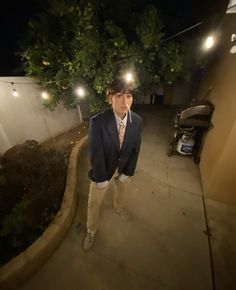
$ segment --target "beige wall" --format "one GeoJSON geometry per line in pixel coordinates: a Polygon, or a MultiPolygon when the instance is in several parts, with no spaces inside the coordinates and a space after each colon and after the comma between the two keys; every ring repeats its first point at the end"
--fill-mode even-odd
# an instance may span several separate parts
{"type": "Polygon", "coordinates": [[[39,142],[45,141],[57,135],[75,127],[81,123],[81,117],[78,110],[66,110],[63,106],[58,106],[55,111],[51,112],[43,107],[41,96],[41,90],[39,90],[35,84],[25,84],[33,81],[25,77],[0,77],[1,82],[0,83],[0,154],[3,154],[6,150],[15,145],[23,142],[28,139],[33,139],[39,142]],[[12,84],[7,82],[15,82],[14,87],[20,95],[17,97],[13,97],[12,92],[12,84]]]}
{"type": "MultiPolygon", "coordinates": [[[[209,131],[206,137],[201,157],[200,169],[202,180],[204,193],[210,198],[224,202],[236,205],[236,54],[230,54],[229,51],[233,44],[231,41],[231,34],[236,32],[236,14],[226,15],[222,25],[222,40],[224,44],[220,60],[217,63],[204,77],[199,93],[201,96],[208,87],[212,85],[213,89],[208,99],[215,105],[215,110],[212,117],[212,121],[214,128],[209,131]]],[[[234,44],[236,45],[236,40],[234,44]]]]}

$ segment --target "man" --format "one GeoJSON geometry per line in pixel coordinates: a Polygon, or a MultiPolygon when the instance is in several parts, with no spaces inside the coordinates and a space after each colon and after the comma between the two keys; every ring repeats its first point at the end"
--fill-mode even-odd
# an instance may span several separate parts
{"type": "Polygon", "coordinates": [[[98,226],[99,209],[105,194],[111,183],[114,185],[114,200],[113,202],[116,213],[125,221],[129,219],[129,215],[124,208],[122,196],[125,193],[129,178],[134,175],[135,170],[140,148],[141,140],[141,130],[142,120],[140,116],[130,110],[133,101],[133,97],[131,93],[131,86],[120,80],[116,79],[109,88],[107,94],[111,105],[111,109],[96,115],[90,119],[89,138],[89,151],[92,170],[88,173],[91,180],[88,202],[87,231],[84,241],[83,246],[85,250],[89,250],[93,243],[95,234],[97,230],[98,226]]]}

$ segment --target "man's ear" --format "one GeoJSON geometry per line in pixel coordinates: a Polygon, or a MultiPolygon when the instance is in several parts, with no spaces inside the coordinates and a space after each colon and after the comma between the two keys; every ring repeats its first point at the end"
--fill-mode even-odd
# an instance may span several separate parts
{"type": "Polygon", "coordinates": [[[108,101],[109,105],[112,105],[112,95],[108,95],[108,101]]]}

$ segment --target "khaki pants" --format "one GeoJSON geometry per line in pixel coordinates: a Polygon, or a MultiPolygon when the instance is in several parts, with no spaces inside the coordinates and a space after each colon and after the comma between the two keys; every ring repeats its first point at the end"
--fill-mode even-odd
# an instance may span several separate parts
{"type": "Polygon", "coordinates": [[[87,223],[87,231],[92,234],[95,234],[98,228],[99,210],[105,195],[108,189],[112,184],[114,189],[114,193],[113,202],[114,208],[118,208],[118,209],[123,207],[123,197],[126,191],[129,179],[124,182],[121,182],[118,178],[118,173],[117,170],[109,181],[107,186],[104,188],[99,188],[97,187],[95,182],[91,181],[90,186],[88,201],[87,223]]]}

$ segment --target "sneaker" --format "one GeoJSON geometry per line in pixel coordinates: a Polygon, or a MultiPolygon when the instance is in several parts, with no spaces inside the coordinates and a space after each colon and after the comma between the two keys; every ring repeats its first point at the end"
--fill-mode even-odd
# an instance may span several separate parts
{"type": "Polygon", "coordinates": [[[87,232],[83,242],[83,249],[86,251],[88,251],[91,247],[93,243],[94,239],[94,235],[96,234],[92,234],[88,232],[87,232]]]}
{"type": "Polygon", "coordinates": [[[129,221],[130,219],[130,214],[123,208],[115,208],[116,213],[120,216],[123,221],[129,221]]]}

